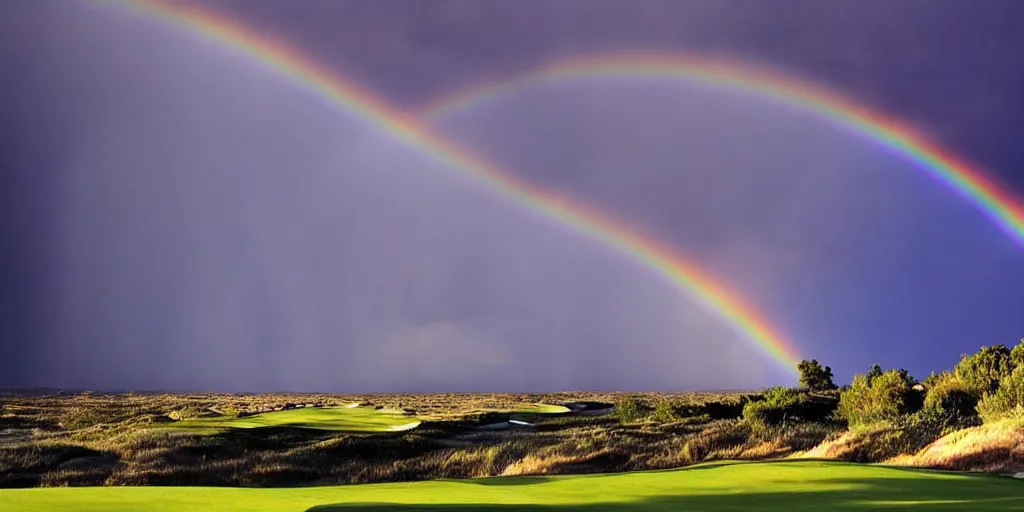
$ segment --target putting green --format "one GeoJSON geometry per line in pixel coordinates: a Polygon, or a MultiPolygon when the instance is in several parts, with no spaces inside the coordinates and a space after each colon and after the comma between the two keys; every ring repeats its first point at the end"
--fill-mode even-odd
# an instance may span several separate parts
{"type": "Polygon", "coordinates": [[[564,406],[538,403],[520,405],[508,412],[523,414],[558,414],[570,412],[570,409],[564,406]]]}
{"type": "Polygon", "coordinates": [[[257,511],[261,512],[456,511],[598,512],[682,510],[691,511],[816,511],[928,510],[951,511],[978,510],[1004,511],[1024,509],[1024,482],[1006,478],[905,470],[875,466],[813,461],[789,461],[765,463],[713,463],[676,470],[617,474],[552,477],[509,477],[468,480],[324,487],[264,489],[166,487],[106,487],[0,490],[0,508],[5,512],[106,512],[257,511]]]}
{"type": "Polygon", "coordinates": [[[282,426],[348,432],[391,432],[411,429],[419,425],[420,421],[416,418],[389,411],[380,411],[367,407],[355,408],[303,408],[263,413],[241,418],[223,416],[191,419],[161,425],[161,427],[198,432],[214,432],[227,428],[253,428],[273,426],[282,426]]]}

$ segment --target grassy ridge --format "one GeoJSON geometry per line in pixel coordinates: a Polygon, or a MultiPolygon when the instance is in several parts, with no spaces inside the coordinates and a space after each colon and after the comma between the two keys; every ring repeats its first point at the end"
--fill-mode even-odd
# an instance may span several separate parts
{"type": "Polygon", "coordinates": [[[227,428],[290,427],[315,429],[331,431],[360,433],[402,431],[416,427],[421,422],[416,418],[403,415],[399,412],[380,411],[367,407],[353,408],[302,408],[263,413],[240,418],[224,416],[197,418],[165,424],[168,429],[185,430],[195,433],[211,433],[227,428]]]}
{"type": "Polygon", "coordinates": [[[486,510],[513,511],[625,511],[670,510],[707,511],[758,509],[796,511],[843,510],[1021,510],[1024,506],[1024,483],[1007,478],[972,476],[831,462],[801,461],[795,462],[710,463],[675,470],[596,475],[552,477],[509,477],[456,481],[440,481],[331,487],[258,489],[183,487],[112,487],[20,489],[2,491],[3,512],[49,511],[54,512],[126,512],[130,511],[173,512],[200,510],[211,512],[253,511],[272,512],[439,511],[486,510]]]}

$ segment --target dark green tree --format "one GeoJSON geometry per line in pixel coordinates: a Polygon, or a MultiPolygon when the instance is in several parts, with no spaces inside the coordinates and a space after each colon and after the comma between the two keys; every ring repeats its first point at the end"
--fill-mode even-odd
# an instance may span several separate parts
{"type": "Polygon", "coordinates": [[[829,366],[823,366],[815,359],[813,360],[804,360],[799,363],[797,367],[800,374],[799,381],[800,386],[813,390],[826,390],[837,389],[833,381],[833,373],[829,366]]]}
{"type": "Polygon", "coordinates": [[[875,378],[881,376],[883,372],[879,364],[875,364],[865,376],[867,385],[871,386],[870,385],[875,378]]]}

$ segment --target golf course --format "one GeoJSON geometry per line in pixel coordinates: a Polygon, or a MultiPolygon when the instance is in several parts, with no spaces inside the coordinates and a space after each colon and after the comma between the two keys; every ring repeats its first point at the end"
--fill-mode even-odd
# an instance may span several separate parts
{"type": "Polygon", "coordinates": [[[67,511],[84,512],[175,512],[198,509],[209,512],[450,511],[490,510],[505,511],[639,511],[672,510],[703,511],[755,510],[773,511],[866,510],[1024,510],[1024,482],[1010,478],[957,474],[822,461],[789,461],[781,462],[723,462],[702,464],[682,469],[596,475],[505,477],[344,486],[262,489],[191,487],[106,487],[7,489],[0,491],[3,512],[67,511]]]}
{"type": "Polygon", "coordinates": [[[1024,85],[1024,27],[1024,1],[594,0],[0,0],[0,69],[8,70],[1,95],[5,143],[0,162],[0,512],[947,512],[1024,510],[1024,85]]]}
{"type": "Polygon", "coordinates": [[[191,419],[167,424],[167,428],[189,431],[195,433],[211,433],[231,428],[290,427],[354,433],[386,432],[408,430],[419,425],[419,420],[413,417],[404,415],[399,411],[383,411],[368,407],[346,407],[314,408],[310,407],[270,412],[244,417],[221,416],[191,419]]]}

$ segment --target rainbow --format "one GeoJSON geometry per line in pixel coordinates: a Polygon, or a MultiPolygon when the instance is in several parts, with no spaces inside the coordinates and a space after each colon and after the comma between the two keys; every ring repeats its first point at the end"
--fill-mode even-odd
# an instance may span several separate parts
{"type": "Polygon", "coordinates": [[[812,115],[842,129],[846,129],[900,156],[971,203],[1019,245],[1024,246],[1024,208],[1014,194],[989,179],[974,166],[931,143],[895,119],[860,105],[835,93],[801,80],[746,63],[678,54],[662,55],[650,53],[620,53],[556,61],[535,70],[470,87],[430,102],[419,111],[419,118],[426,120],[441,116],[456,108],[510,93],[528,85],[580,77],[604,77],[627,76],[676,77],[723,90],[729,90],[766,99],[783,106],[812,115]]]}
{"type": "Polygon", "coordinates": [[[417,148],[454,171],[532,213],[606,245],[652,271],[717,315],[788,373],[794,376],[800,356],[797,351],[758,313],[737,295],[693,264],[641,232],[586,206],[541,190],[490,163],[476,157],[426,130],[415,117],[395,111],[378,98],[305,57],[299,52],[220,15],[196,7],[156,0],[104,0],[180,27],[230,48],[312,92],[333,107],[358,115],[403,142],[417,148]]]}

